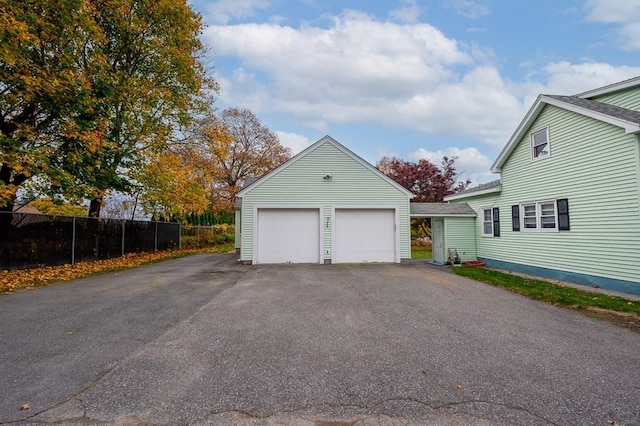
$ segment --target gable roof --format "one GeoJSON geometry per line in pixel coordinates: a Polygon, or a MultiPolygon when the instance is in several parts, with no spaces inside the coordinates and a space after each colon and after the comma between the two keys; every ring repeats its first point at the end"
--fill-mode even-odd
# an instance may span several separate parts
{"type": "Polygon", "coordinates": [[[471,188],[460,191],[454,194],[449,195],[444,197],[444,200],[447,201],[474,196],[487,194],[492,193],[500,192],[502,188],[500,179],[485,183],[481,184],[471,188]]]}
{"type": "Polygon", "coordinates": [[[588,98],[640,85],[640,77],[628,80],[573,96],[539,95],[535,102],[498,156],[491,168],[491,172],[498,173],[525,133],[539,115],[546,105],[552,105],[623,128],[626,133],[640,133],[640,112],[592,100],[588,98]]]}
{"type": "Polygon", "coordinates": [[[633,87],[640,84],[640,76],[618,82],[605,86],[577,94],[574,96],[587,99],[611,93],[631,87],[633,87]]]}
{"type": "Polygon", "coordinates": [[[453,216],[462,217],[476,217],[477,215],[475,211],[466,203],[456,203],[452,204],[446,203],[428,203],[412,202],[410,205],[410,217],[449,217],[453,216]]]}
{"type": "Polygon", "coordinates": [[[323,145],[328,144],[336,148],[355,161],[400,191],[406,194],[410,199],[416,195],[411,192],[380,171],[372,165],[344,146],[326,134],[325,136],[278,167],[276,168],[247,187],[238,192],[237,197],[241,197],[270,179],[273,176],[279,173],[317,149],[323,145]]]}

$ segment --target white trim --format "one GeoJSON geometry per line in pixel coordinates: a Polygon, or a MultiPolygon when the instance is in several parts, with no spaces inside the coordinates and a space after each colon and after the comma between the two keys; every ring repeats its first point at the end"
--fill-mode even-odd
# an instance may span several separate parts
{"type": "Polygon", "coordinates": [[[318,249],[319,256],[318,263],[323,264],[323,251],[324,253],[323,245],[324,241],[323,234],[323,206],[315,204],[253,204],[253,229],[252,264],[258,264],[258,238],[259,230],[258,209],[295,209],[318,210],[319,218],[318,226],[319,240],[319,245],[318,249]]]}
{"type": "Polygon", "coordinates": [[[493,214],[493,207],[482,207],[480,208],[481,216],[481,236],[487,238],[493,238],[494,236],[494,229],[493,225],[494,221],[493,214]],[[484,226],[485,222],[484,213],[487,209],[491,214],[491,221],[490,219],[491,227],[491,233],[489,234],[485,233],[484,226]]]}
{"type": "Polygon", "coordinates": [[[627,80],[609,85],[599,88],[580,93],[574,96],[587,99],[610,93],[618,91],[635,86],[640,85],[640,77],[635,77],[627,80]]]}
{"type": "Polygon", "coordinates": [[[559,232],[559,222],[558,214],[557,199],[549,199],[551,200],[538,201],[524,202],[519,204],[520,222],[520,231],[527,233],[552,233],[559,232]],[[541,204],[553,204],[554,208],[555,228],[544,228],[540,227],[541,213],[541,204]],[[526,228],[524,225],[524,206],[528,206],[530,205],[534,205],[536,210],[535,213],[536,224],[536,228],[526,228]]]}
{"type": "MultiPolygon", "coordinates": [[[[246,188],[238,192],[237,197],[244,197],[247,193],[256,188],[274,176],[298,161],[322,145],[327,143],[339,150],[394,187],[404,193],[410,198],[416,197],[414,194],[377,169],[372,165],[344,146],[331,137],[327,135],[322,138],[310,146],[264,176],[246,188]]],[[[326,172],[331,175],[330,169],[326,172]]]]}
{"type": "Polygon", "coordinates": [[[502,188],[502,184],[491,188],[459,194],[453,194],[443,197],[443,200],[446,201],[461,199],[467,198],[475,196],[501,192],[502,188]]]}
{"type": "Polygon", "coordinates": [[[551,157],[550,146],[549,125],[541,128],[534,130],[530,132],[530,145],[531,161],[537,161],[551,157]],[[545,155],[535,156],[535,149],[534,134],[541,133],[539,132],[545,131],[546,137],[547,152],[545,155]]]}
{"type": "Polygon", "coordinates": [[[571,104],[540,94],[505,146],[498,156],[491,168],[491,172],[499,173],[504,163],[516,147],[530,126],[540,113],[545,105],[549,104],[579,114],[623,128],[627,134],[640,132],[640,125],[633,123],[601,113],[571,104]]]}
{"type": "Polygon", "coordinates": [[[331,257],[332,263],[335,262],[336,256],[336,235],[335,222],[336,210],[394,210],[395,224],[395,238],[394,257],[395,263],[401,263],[400,252],[401,245],[400,236],[400,222],[399,215],[400,207],[396,205],[355,205],[349,204],[347,205],[331,205],[331,257]]]}

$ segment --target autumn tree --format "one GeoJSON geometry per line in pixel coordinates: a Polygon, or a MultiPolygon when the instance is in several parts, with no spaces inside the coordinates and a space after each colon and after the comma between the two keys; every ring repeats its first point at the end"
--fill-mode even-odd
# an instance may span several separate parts
{"type": "Polygon", "coordinates": [[[142,188],[142,206],[145,212],[157,218],[161,217],[169,219],[181,218],[189,214],[201,214],[207,209],[211,195],[208,182],[212,177],[206,173],[210,169],[192,146],[181,145],[151,157],[143,168],[139,178],[142,188]]]}
{"type": "Polygon", "coordinates": [[[198,56],[202,48],[198,37],[202,28],[201,18],[182,0],[70,0],[62,2],[51,0],[0,1],[0,179],[0,207],[11,210],[18,187],[37,173],[52,195],[63,195],[69,199],[91,199],[90,216],[98,216],[104,195],[110,190],[128,191],[131,180],[127,174],[136,171],[144,156],[162,152],[177,129],[186,125],[203,86],[215,89],[215,83],[207,78],[198,56]]]}
{"type": "Polygon", "coordinates": [[[137,170],[146,156],[161,158],[168,142],[177,130],[187,125],[191,118],[192,108],[203,86],[215,89],[215,83],[208,79],[198,58],[202,46],[198,38],[202,28],[201,17],[191,9],[185,0],[93,0],[95,21],[104,34],[104,42],[99,49],[105,66],[92,80],[92,93],[97,100],[97,106],[83,117],[87,122],[102,128],[102,139],[98,145],[75,138],[67,138],[64,148],[64,155],[59,157],[60,166],[74,179],[60,186],[64,193],[74,192],[91,200],[89,216],[99,216],[104,196],[108,190],[128,191],[132,178],[125,173],[137,170]]]}
{"type": "Polygon", "coordinates": [[[435,165],[426,159],[421,159],[417,162],[411,162],[396,158],[383,157],[376,165],[377,168],[398,183],[416,195],[412,200],[414,202],[443,202],[445,196],[466,188],[472,182],[469,180],[459,181],[455,165],[456,158],[444,156],[439,167],[435,165]]]}
{"type": "Polygon", "coordinates": [[[77,117],[95,106],[91,91],[90,75],[95,71],[93,63],[100,62],[94,48],[102,42],[101,33],[92,18],[93,9],[85,0],[70,0],[62,2],[55,0],[0,0],[0,210],[11,211],[14,204],[18,188],[34,176],[41,173],[50,173],[55,177],[53,160],[60,154],[61,139],[67,137],[88,140],[96,136],[95,129],[81,125],[77,117]],[[83,61],[88,65],[84,69],[79,66],[83,61]]]}
{"type": "Polygon", "coordinates": [[[57,200],[49,198],[39,198],[28,203],[28,206],[32,207],[43,213],[43,214],[57,216],[86,216],[87,212],[87,208],[82,206],[76,205],[63,200],[57,200]]]}
{"type": "MultiPolygon", "coordinates": [[[[411,202],[443,202],[445,196],[466,188],[472,182],[468,180],[460,181],[455,167],[456,158],[444,156],[439,167],[435,165],[426,159],[421,159],[417,162],[411,162],[396,158],[383,157],[377,164],[377,168],[402,186],[416,195],[411,202]]],[[[430,236],[430,221],[426,219],[413,219],[412,224],[412,229],[426,235],[430,236]]]]}
{"type": "Polygon", "coordinates": [[[280,144],[278,136],[270,131],[251,111],[245,108],[231,108],[223,110],[218,117],[210,116],[202,125],[199,135],[202,143],[211,147],[211,153],[217,179],[214,183],[214,189],[219,205],[228,208],[232,208],[237,194],[245,180],[253,177],[257,178],[263,176],[276,167],[288,160],[291,156],[291,151],[280,144]],[[228,138],[227,144],[218,142],[217,138],[228,138]]]}
{"type": "Polygon", "coordinates": [[[189,215],[200,215],[213,207],[215,196],[215,188],[219,177],[216,156],[212,153],[224,154],[232,138],[219,126],[213,126],[208,124],[217,121],[213,107],[209,103],[209,108],[183,133],[181,138],[172,142],[166,151],[147,156],[139,169],[137,178],[141,189],[141,203],[146,213],[156,217],[175,218],[183,218],[189,215]]]}

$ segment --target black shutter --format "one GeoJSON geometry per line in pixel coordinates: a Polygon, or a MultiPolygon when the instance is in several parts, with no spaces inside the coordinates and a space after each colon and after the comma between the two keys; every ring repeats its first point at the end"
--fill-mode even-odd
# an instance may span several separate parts
{"type": "Polygon", "coordinates": [[[557,199],[558,219],[558,230],[570,230],[569,214],[568,203],[568,199],[557,199]]]}
{"type": "Polygon", "coordinates": [[[520,220],[519,215],[520,209],[519,205],[514,205],[511,207],[512,213],[512,230],[515,231],[520,231],[520,220]]]}
{"type": "Polygon", "coordinates": [[[493,208],[492,210],[493,224],[493,236],[495,237],[499,237],[500,235],[500,231],[499,212],[499,208],[493,208]]]}

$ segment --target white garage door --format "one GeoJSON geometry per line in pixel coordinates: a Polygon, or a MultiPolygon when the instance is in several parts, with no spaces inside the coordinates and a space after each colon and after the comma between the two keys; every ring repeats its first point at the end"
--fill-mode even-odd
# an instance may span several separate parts
{"type": "Polygon", "coordinates": [[[391,209],[335,209],[335,263],[385,262],[396,262],[395,211],[391,209]]]}
{"type": "Polygon", "coordinates": [[[320,222],[318,209],[270,209],[260,208],[258,212],[257,244],[256,263],[319,263],[320,255],[320,222]]]}

